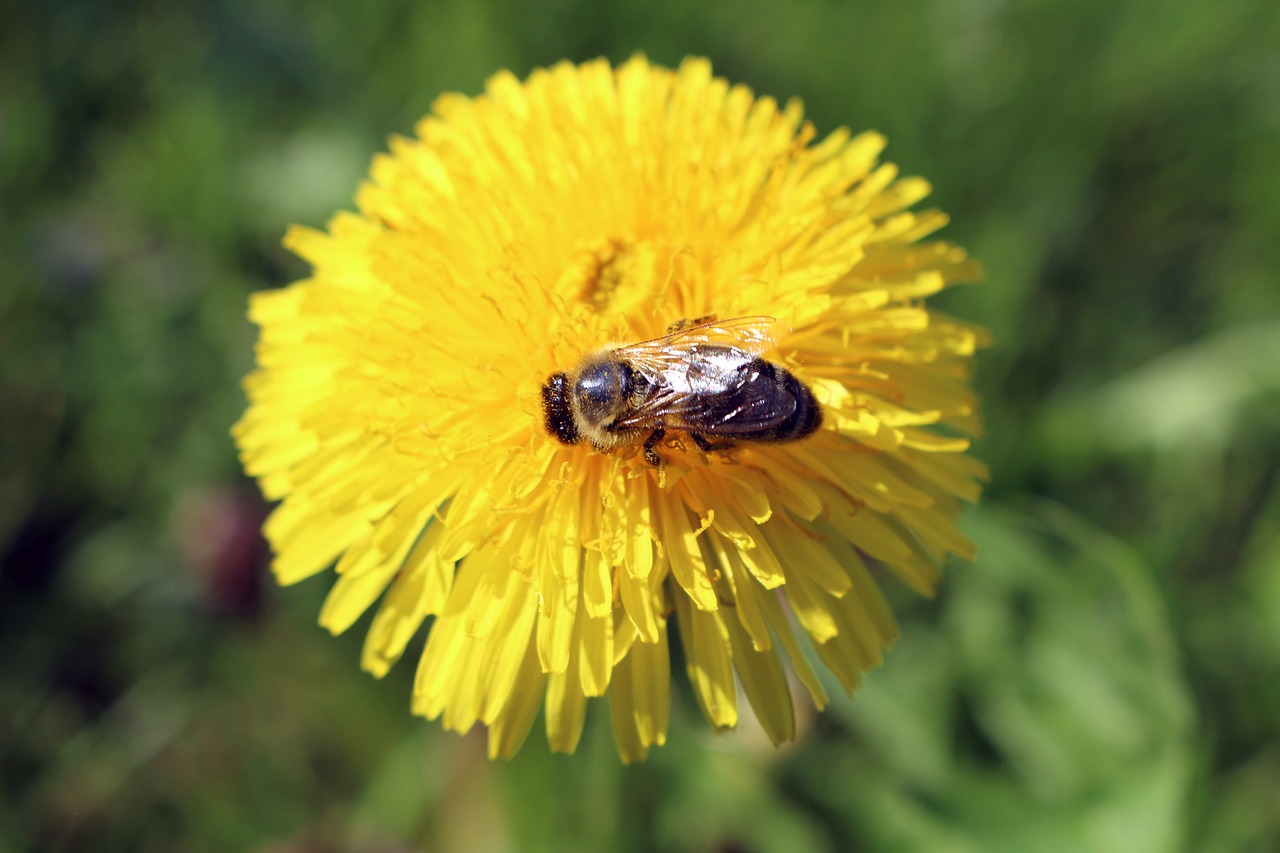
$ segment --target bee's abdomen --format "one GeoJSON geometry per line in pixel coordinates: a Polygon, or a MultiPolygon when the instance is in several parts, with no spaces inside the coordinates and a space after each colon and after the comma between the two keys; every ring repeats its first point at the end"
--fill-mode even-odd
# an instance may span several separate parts
{"type": "Polygon", "coordinates": [[[822,425],[822,409],[811,390],[791,373],[781,366],[760,360],[760,364],[772,371],[775,383],[779,389],[794,398],[796,402],[796,408],[789,417],[767,430],[750,436],[753,440],[779,442],[799,440],[813,433],[822,425]]]}
{"type": "Polygon", "coordinates": [[[575,422],[571,406],[570,396],[571,390],[567,375],[562,372],[552,375],[542,387],[541,392],[545,427],[549,433],[563,443],[569,445],[577,444],[581,438],[575,422]]]}

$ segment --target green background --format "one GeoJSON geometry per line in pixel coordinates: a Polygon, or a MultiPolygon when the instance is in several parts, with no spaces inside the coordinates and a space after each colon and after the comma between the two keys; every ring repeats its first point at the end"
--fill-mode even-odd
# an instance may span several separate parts
{"type": "Polygon", "coordinates": [[[941,0],[881,4],[560,0],[373,4],[321,0],[4,4],[0,21],[0,850],[654,850],[684,851],[1025,850],[1280,850],[1280,195],[1280,8],[1264,0],[941,0]],[[720,738],[707,731],[681,682],[668,743],[641,766],[619,766],[603,705],[595,703],[577,756],[550,756],[538,731],[512,763],[487,763],[480,732],[461,738],[408,715],[412,661],[379,683],[358,671],[359,628],[336,641],[314,624],[327,579],[279,591],[266,576],[257,526],[265,509],[239,471],[227,430],[244,404],[237,380],[250,369],[254,331],[243,317],[247,294],[306,274],[278,244],[287,223],[319,225],[350,200],[372,154],[415,123],[440,91],[478,92],[487,74],[603,55],[617,62],[639,50],[667,65],[690,53],[710,56],[719,74],[780,98],[800,96],[819,130],[878,128],[904,172],[927,176],[954,223],[944,233],[985,262],[987,282],[944,294],[940,307],[989,326],[998,344],[978,360],[989,435],[976,450],[993,468],[989,493],[965,523],[981,548],[974,565],[954,565],[934,602],[892,590],[905,636],[856,696],[815,717],[801,701],[799,742],[775,751],[754,725],[720,738]]]}

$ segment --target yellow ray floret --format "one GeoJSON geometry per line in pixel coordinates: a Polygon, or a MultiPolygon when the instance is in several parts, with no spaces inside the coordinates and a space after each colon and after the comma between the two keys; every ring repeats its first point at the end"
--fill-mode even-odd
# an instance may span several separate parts
{"type": "Polygon", "coordinates": [[[984,331],[932,312],[922,300],[952,284],[976,280],[980,272],[959,247],[926,239],[947,221],[939,211],[913,209],[930,187],[878,161],[884,138],[840,130],[819,141],[796,101],[783,106],[714,77],[706,60],[690,59],[672,72],[637,57],[617,68],[600,61],[536,71],[525,81],[498,73],[479,98],[443,95],[411,139],[394,139],[357,194],[358,212],[337,214],[325,232],[293,228],[285,244],[314,266],[311,278],[254,297],[249,314],[261,329],[256,371],[244,382],[251,404],[234,431],[245,468],[279,504],[265,526],[282,584],[334,567],[337,577],[321,614],[322,625],[340,633],[373,607],[362,665],[380,677],[429,624],[414,686],[413,710],[459,731],[487,725],[493,756],[517,751],[541,710],[552,749],[573,751],[591,698],[607,696],[622,758],[636,760],[667,739],[672,630],[697,702],[714,728],[732,728],[748,706],[775,743],[795,736],[787,666],[820,709],[828,699],[809,659],[810,651],[851,691],[897,633],[876,579],[879,566],[928,595],[947,556],[973,551],[955,524],[962,502],[977,499],[985,469],[964,453],[980,422],[967,380],[973,353],[987,343],[984,331]],[[540,390],[549,377],[605,345],[655,339],[677,320],[772,316],[788,329],[766,356],[810,388],[824,411],[820,430],[801,440],[704,452],[677,432],[662,443],[660,468],[647,463],[637,441],[605,452],[557,441],[544,427],[540,390]]]}

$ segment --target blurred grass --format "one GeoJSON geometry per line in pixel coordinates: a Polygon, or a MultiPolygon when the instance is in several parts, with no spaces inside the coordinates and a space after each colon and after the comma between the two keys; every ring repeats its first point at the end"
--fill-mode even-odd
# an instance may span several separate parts
{"type": "Polygon", "coordinates": [[[1264,1],[944,0],[896,4],[593,2],[578,0],[357,4],[287,0],[95,4],[83,0],[0,11],[0,849],[260,850],[539,849],[785,850],[1270,850],[1280,848],[1280,491],[1280,352],[1280,168],[1280,16],[1264,1]],[[409,665],[376,684],[357,670],[358,631],[334,641],[314,625],[325,581],[280,593],[264,580],[256,527],[265,509],[240,475],[226,431],[243,404],[237,381],[250,367],[253,332],[243,317],[246,294],[305,273],[278,245],[288,222],[318,225],[343,206],[388,133],[407,133],[443,89],[476,93],[490,72],[641,50],[669,65],[691,52],[710,56],[720,74],[780,97],[801,96],[819,129],[876,127],[890,137],[889,157],[935,184],[934,202],[956,217],[947,234],[984,260],[989,281],[945,295],[945,308],[990,326],[999,345],[979,361],[994,479],[983,507],[969,518],[981,557],[952,571],[936,603],[900,598],[904,639],[856,698],[806,721],[798,744],[775,752],[754,729],[716,738],[685,700],[674,709],[671,742],[641,767],[618,767],[604,706],[595,707],[577,757],[551,756],[536,734],[513,763],[488,765],[480,743],[408,718],[409,665]]]}

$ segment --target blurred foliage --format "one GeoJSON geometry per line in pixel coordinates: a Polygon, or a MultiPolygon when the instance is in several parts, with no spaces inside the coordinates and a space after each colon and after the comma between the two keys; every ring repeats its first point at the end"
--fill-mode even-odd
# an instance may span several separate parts
{"type": "Polygon", "coordinates": [[[913,0],[897,4],[547,0],[362,4],[260,0],[17,3],[0,12],[0,850],[792,850],[1280,850],[1280,270],[1280,16],[1265,0],[913,0]],[[710,56],[720,74],[780,97],[801,96],[819,129],[875,127],[889,135],[891,159],[935,182],[934,202],[956,217],[947,234],[985,261],[989,281],[945,295],[943,307],[991,327],[999,345],[980,360],[993,485],[969,522],[982,551],[974,566],[955,567],[934,603],[898,596],[904,639],[854,699],[806,720],[799,742],[777,752],[751,727],[721,738],[707,732],[686,697],[677,697],[670,743],[642,767],[617,764],[604,706],[595,708],[577,756],[551,756],[537,734],[510,764],[488,764],[476,734],[462,739],[407,716],[411,665],[376,684],[357,670],[359,631],[334,641],[314,625],[326,580],[281,593],[267,581],[257,527],[266,509],[240,474],[226,430],[243,404],[236,382],[251,366],[253,332],[243,317],[247,293],[306,274],[277,242],[289,221],[317,225],[343,206],[388,133],[407,133],[441,90],[477,92],[490,72],[641,51],[669,65],[690,52],[710,56]]]}

